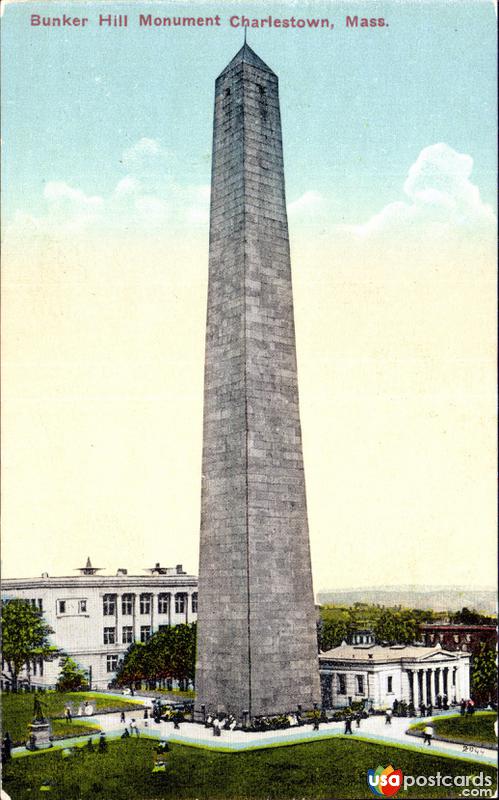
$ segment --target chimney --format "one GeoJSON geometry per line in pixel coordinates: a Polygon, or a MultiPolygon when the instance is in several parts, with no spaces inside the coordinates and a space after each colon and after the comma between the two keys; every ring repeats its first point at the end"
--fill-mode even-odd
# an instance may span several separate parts
{"type": "Polygon", "coordinates": [[[179,574],[183,574],[183,565],[181,564],[177,564],[176,567],[176,573],[179,574]]]}
{"type": "Polygon", "coordinates": [[[124,568],[118,568],[116,575],[119,576],[124,576],[128,574],[128,570],[124,568]]]}

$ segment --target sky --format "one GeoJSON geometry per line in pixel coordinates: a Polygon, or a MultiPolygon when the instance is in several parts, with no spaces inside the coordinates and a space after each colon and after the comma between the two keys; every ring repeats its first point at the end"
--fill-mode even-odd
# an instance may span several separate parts
{"type": "Polygon", "coordinates": [[[391,584],[495,585],[495,118],[495,12],[491,3],[371,3],[122,3],[10,3],[2,18],[3,214],[4,258],[3,297],[3,575],[69,574],[90,556],[99,567],[137,572],[159,561],[197,571],[210,170],[214,80],[242,44],[242,32],[229,26],[229,16],[329,18],[333,29],[249,29],[248,42],[279,76],[293,277],[302,427],[315,590],[391,584]],[[215,28],[138,28],[138,13],[171,16],[220,14],[223,25],[215,28]],[[32,14],[89,16],[86,28],[32,27],[32,14]],[[384,17],[384,28],[346,29],[345,15],[384,17]],[[129,14],[128,29],[100,29],[98,14],[129,14]]]}

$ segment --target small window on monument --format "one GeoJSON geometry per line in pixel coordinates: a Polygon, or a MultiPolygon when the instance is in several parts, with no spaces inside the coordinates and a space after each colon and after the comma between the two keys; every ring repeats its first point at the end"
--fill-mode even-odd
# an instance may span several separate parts
{"type": "Polygon", "coordinates": [[[261,96],[264,96],[266,93],[266,88],[262,85],[258,84],[259,92],[261,96]]]}
{"type": "Polygon", "coordinates": [[[230,96],[231,92],[230,87],[225,89],[225,97],[226,97],[230,96]]]}

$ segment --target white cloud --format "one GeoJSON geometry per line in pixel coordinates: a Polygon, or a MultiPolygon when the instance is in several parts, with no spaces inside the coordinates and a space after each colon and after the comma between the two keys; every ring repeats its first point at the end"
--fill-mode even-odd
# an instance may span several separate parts
{"type": "Polygon", "coordinates": [[[124,150],[122,157],[122,161],[126,168],[134,172],[140,172],[155,168],[159,162],[164,162],[171,161],[173,155],[161,143],[154,139],[143,137],[130,147],[124,150]]]}
{"type": "Polygon", "coordinates": [[[302,214],[313,214],[320,210],[324,204],[324,198],[318,191],[312,190],[307,190],[304,194],[292,202],[288,204],[288,212],[293,215],[302,214]]]}
{"type": "Polygon", "coordinates": [[[114,194],[117,196],[126,196],[130,195],[135,194],[140,190],[140,183],[137,179],[130,175],[127,175],[119,181],[114,190],[114,194]]]}
{"type": "Polygon", "coordinates": [[[478,187],[470,181],[474,161],[470,155],[458,153],[445,143],[439,143],[427,147],[422,150],[414,164],[410,167],[403,189],[410,202],[398,201],[389,204],[364,224],[347,227],[362,237],[390,230],[394,232],[403,228],[413,228],[418,231],[423,227],[429,230],[437,230],[495,224],[495,218],[492,208],[482,201],[478,187]]]}
{"type": "Polygon", "coordinates": [[[87,195],[80,189],[72,187],[63,181],[49,181],[45,186],[43,194],[46,199],[50,202],[68,202],[74,206],[78,206],[84,208],[97,208],[103,205],[103,198],[99,196],[91,196],[87,195]]]}

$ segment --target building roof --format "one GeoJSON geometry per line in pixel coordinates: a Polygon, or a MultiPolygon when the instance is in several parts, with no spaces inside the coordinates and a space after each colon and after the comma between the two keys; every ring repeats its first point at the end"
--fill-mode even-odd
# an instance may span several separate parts
{"type": "Polygon", "coordinates": [[[274,75],[276,74],[270,68],[254,51],[245,41],[243,46],[236,54],[233,58],[220,74],[219,78],[227,72],[242,63],[245,63],[251,65],[274,75]]]}
{"type": "Polygon", "coordinates": [[[466,630],[471,632],[484,630],[489,631],[497,629],[497,625],[492,624],[485,624],[445,623],[440,624],[436,623],[421,623],[419,627],[423,630],[434,631],[462,631],[466,630]]]}
{"type": "Polygon", "coordinates": [[[446,651],[439,646],[431,647],[425,647],[413,645],[396,645],[389,647],[384,647],[380,645],[349,645],[345,643],[330,650],[320,653],[319,660],[359,661],[380,663],[395,662],[404,659],[423,661],[436,657],[455,657],[460,655],[459,651],[446,651]]]}

